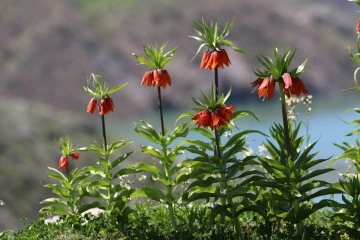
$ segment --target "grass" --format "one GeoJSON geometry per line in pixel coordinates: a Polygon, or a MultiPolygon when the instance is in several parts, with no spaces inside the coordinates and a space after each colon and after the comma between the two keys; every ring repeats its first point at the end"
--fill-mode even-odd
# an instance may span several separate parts
{"type": "MultiPolygon", "coordinates": [[[[166,205],[158,205],[154,206],[149,203],[140,203],[132,206],[130,214],[124,215],[117,215],[109,216],[105,214],[101,214],[98,216],[86,215],[77,223],[70,223],[66,219],[62,219],[57,223],[45,223],[44,219],[40,219],[31,223],[27,224],[25,228],[16,232],[4,232],[0,235],[0,239],[4,239],[8,240],[15,239],[64,239],[68,240],[83,239],[118,239],[145,240],[156,239],[160,240],[173,239],[183,240],[198,239],[218,240],[223,239],[235,239],[234,231],[230,228],[231,224],[226,220],[223,225],[208,223],[208,216],[209,212],[204,205],[196,205],[178,208],[176,212],[178,226],[176,232],[172,229],[168,215],[166,205]]],[[[288,230],[289,224],[283,221],[277,222],[273,222],[272,226],[266,225],[263,219],[256,214],[248,213],[240,217],[242,232],[241,239],[246,240],[295,240],[299,239],[316,240],[352,240],[346,234],[341,232],[341,229],[331,222],[327,216],[332,212],[328,210],[321,210],[308,219],[305,225],[302,234],[294,234],[290,236],[288,230]]]]}

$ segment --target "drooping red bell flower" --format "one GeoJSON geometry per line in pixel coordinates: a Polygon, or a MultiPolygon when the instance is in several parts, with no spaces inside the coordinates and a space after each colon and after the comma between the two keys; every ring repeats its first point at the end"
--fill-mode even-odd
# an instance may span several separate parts
{"type": "Polygon", "coordinates": [[[233,112],[236,108],[234,106],[220,105],[216,110],[212,111],[208,110],[209,109],[204,109],[195,114],[192,120],[195,120],[199,128],[201,126],[206,127],[210,127],[213,131],[213,129],[218,128],[228,123],[234,116],[233,112]]]}
{"type": "Polygon", "coordinates": [[[73,158],[71,159],[78,160],[80,157],[80,153],[76,152],[73,152],[69,155],[73,158]]]}
{"type": "Polygon", "coordinates": [[[287,89],[285,89],[285,93],[288,98],[292,95],[299,96],[302,94],[307,94],[309,93],[307,89],[304,84],[300,78],[296,77],[297,78],[292,79],[292,86],[291,86],[287,89]]]}
{"type": "Polygon", "coordinates": [[[87,112],[91,114],[95,111],[97,103],[97,100],[94,98],[92,98],[89,102],[87,108],[87,112]]]}
{"type": "Polygon", "coordinates": [[[201,126],[205,127],[209,127],[211,124],[211,112],[206,109],[204,109],[195,114],[193,118],[192,119],[196,121],[199,128],[201,126]]]}
{"type": "Polygon", "coordinates": [[[259,78],[252,83],[252,87],[255,88],[257,88],[259,98],[263,98],[266,97],[269,99],[273,97],[275,89],[275,82],[273,78],[272,77],[268,77],[264,79],[259,78]]]}
{"type": "Polygon", "coordinates": [[[145,85],[144,84],[147,86],[152,86],[156,85],[154,83],[154,76],[153,71],[146,71],[144,74],[143,79],[142,77],[141,85],[145,85]]]}
{"type": "Polygon", "coordinates": [[[105,98],[100,100],[99,103],[99,114],[102,116],[110,112],[113,112],[114,108],[114,105],[112,99],[108,96],[106,97],[105,98]]]}
{"type": "Polygon", "coordinates": [[[357,33],[360,33],[360,18],[359,18],[356,25],[355,29],[357,33]]]}
{"type": "Polygon", "coordinates": [[[200,66],[201,69],[206,69],[213,70],[216,68],[224,68],[224,65],[229,66],[231,63],[226,51],[227,50],[222,49],[219,51],[215,50],[210,52],[208,49],[206,52],[204,52],[200,66]]]}
{"type": "Polygon", "coordinates": [[[171,86],[171,79],[169,73],[168,74],[167,70],[160,69],[156,69],[153,71],[154,79],[153,83],[154,82],[153,86],[159,87],[159,86],[165,89],[167,85],[171,86]]]}
{"type": "Polygon", "coordinates": [[[68,169],[68,165],[69,165],[67,156],[63,156],[65,155],[61,156],[59,160],[59,165],[57,166],[61,169],[68,169]]]}
{"type": "Polygon", "coordinates": [[[235,106],[230,106],[232,105],[226,106],[228,105],[223,105],[218,108],[217,112],[220,119],[220,125],[222,125],[226,124],[232,119],[235,117],[233,113],[234,110],[236,109],[235,106]]]}

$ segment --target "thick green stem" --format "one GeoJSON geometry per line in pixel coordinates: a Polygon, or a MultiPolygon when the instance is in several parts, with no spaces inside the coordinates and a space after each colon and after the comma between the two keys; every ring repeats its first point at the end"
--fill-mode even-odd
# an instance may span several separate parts
{"type": "Polygon", "coordinates": [[[288,155],[291,156],[292,152],[290,140],[289,131],[289,125],[287,115],[286,104],[285,100],[284,83],[280,82],[279,81],[279,86],[280,90],[281,98],[282,114],[284,131],[284,137],[285,145],[288,155]]]}
{"type": "MultiPolygon", "coordinates": [[[[168,155],[167,150],[167,146],[162,145],[163,151],[163,153],[165,157],[163,164],[165,175],[171,184],[170,186],[167,186],[167,196],[172,196],[173,187],[172,186],[173,182],[171,174],[169,172],[169,168],[166,160],[168,155]]],[[[161,93],[161,89],[159,85],[158,90],[158,106],[160,115],[161,131],[163,137],[165,136],[165,132],[164,121],[162,103],[161,93]]],[[[169,214],[170,220],[174,229],[176,229],[176,223],[174,211],[173,204],[169,202],[168,205],[169,214]]]]}
{"type": "Polygon", "coordinates": [[[161,128],[162,136],[166,135],[165,134],[164,120],[163,113],[162,102],[161,93],[161,89],[159,85],[158,90],[158,104],[160,115],[161,128]]]}
{"type": "Polygon", "coordinates": [[[103,115],[101,116],[102,122],[102,132],[103,136],[104,150],[107,151],[107,140],[106,135],[105,120],[105,116],[103,115]]]}

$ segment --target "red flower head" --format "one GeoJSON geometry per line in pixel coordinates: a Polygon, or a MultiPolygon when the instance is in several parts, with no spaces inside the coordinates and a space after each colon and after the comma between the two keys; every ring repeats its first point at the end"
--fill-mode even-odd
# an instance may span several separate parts
{"type": "Polygon", "coordinates": [[[76,152],[73,152],[69,155],[73,158],[71,159],[78,160],[80,157],[80,153],[76,152]]]}
{"type": "Polygon", "coordinates": [[[282,77],[284,84],[284,88],[285,90],[289,89],[290,86],[291,88],[292,84],[292,79],[290,74],[288,73],[284,73],[282,76],[282,77]]]}
{"type": "Polygon", "coordinates": [[[61,156],[59,160],[59,166],[57,166],[61,169],[68,169],[68,160],[67,156],[61,156]]]}
{"type": "Polygon", "coordinates": [[[285,88],[285,93],[289,98],[291,95],[300,96],[302,94],[308,94],[308,91],[305,86],[303,82],[297,77],[292,80],[292,86],[290,88],[286,89],[285,88]]]}
{"type": "Polygon", "coordinates": [[[233,111],[235,110],[235,106],[231,106],[221,105],[215,111],[211,111],[207,109],[204,109],[195,114],[193,118],[191,119],[197,121],[197,124],[199,128],[201,126],[206,127],[210,127],[213,131],[213,129],[218,128],[226,124],[233,118],[234,118],[233,111]]]}
{"type": "Polygon", "coordinates": [[[211,52],[207,50],[208,51],[204,52],[200,66],[200,69],[206,69],[208,64],[209,59],[211,54],[211,52]]]}
{"type": "Polygon", "coordinates": [[[87,112],[91,114],[95,111],[97,103],[97,100],[94,98],[92,98],[89,102],[87,108],[87,112]]]}
{"type": "Polygon", "coordinates": [[[167,85],[171,86],[171,80],[170,76],[167,71],[167,70],[160,69],[156,69],[152,72],[154,72],[154,77],[153,86],[161,87],[165,89],[167,85]]]}
{"type": "Polygon", "coordinates": [[[356,27],[355,29],[357,33],[360,33],[360,17],[357,22],[356,27]]]}
{"type": "Polygon", "coordinates": [[[231,63],[226,51],[227,50],[222,49],[219,51],[208,51],[204,52],[200,66],[201,69],[206,69],[213,70],[216,68],[224,68],[224,65],[229,66],[231,63]]]}
{"type": "Polygon", "coordinates": [[[257,88],[258,90],[258,94],[259,98],[263,98],[266,97],[269,99],[273,97],[275,89],[275,82],[273,78],[272,77],[268,77],[264,79],[259,78],[252,83],[252,87],[257,88]]]}
{"type": "Polygon", "coordinates": [[[234,110],[236,109],[235,106],[230,106],[222,105],[224,106],[220,106],[217,111],[220,118],[221,125],[227,124],[229,121],[235,117],[233,113],[234,110]]]}
{"type": "Polygon", "coordinates": [[[209,127],[211,124],[211,111],[210,113],[207,109],[203,109],[205,110],[202,110],[196,114],[195,115],[192,119],[197,121],[197,123],[198,127],[202,126],[205,127],[209,127]]]}
{"type": "Polygon", "coordinates": [[[142,79],[141,84],[142,85],[152,86],[156,85],[154,83],[154,76],[153,71],[146,71],[142,79]]]}
{"type": "Polygon", "coordinates": [[[104,115],[110,112],[111,111],[112,113],[114,109],[114,105],[112,99],[108,96],[104,98],[105,99],[100,100],[99,105],[99,114],[103,116],[104,115]]]}

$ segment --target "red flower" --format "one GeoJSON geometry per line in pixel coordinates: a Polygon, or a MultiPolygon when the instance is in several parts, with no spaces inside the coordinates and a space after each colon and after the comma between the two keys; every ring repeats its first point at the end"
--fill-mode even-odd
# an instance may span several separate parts
{"type": "Polygon", "coordinates": [[[202,110],[196,114],[195,115],[192,119],[197,121],[198,128],[199,127],[201,126],[205,127],[209,127],[211,123],[211,114],[207,109],[203,109],[205,110],[202,110]]]}
{"type": "Polygon", "coordinates": [[[157,69],[153,71],[154,73],[154,86],[161,87],[165,89],[167,85],[171,86],[171,80],[170,76],[167,71],[168,70],[159,69],[157,69]]]}
{"type": "MultiPolygon", "coordinates": [[[[302,94],[306,94],[309,92],[308,91],[302,81],[297,77],[293,79],[292,79],[290,74],[285,72],[282,76],[282,80],[284,84],[283,86],[285,93],[288,98],[292,95],[299,96],[302,94]]],[[[252,83],[252,87],[258,89],[258,94],[259,98],[262,98],[266,97],[269,99],[273,97],[275,89],[275,82],[273,78],[272,77],[268,77],[264,79],[259,78],[252,83]]]]}
{"type": "Polygon", "coordinates": [[[308,94],[308,91],[305,86],[303,82],[297,77],[292,80],[292,86],[284,91],[288,98],[289,97],[292,95],[299,96],[302,94],[308,94]]]}
{"type": "Polygon", "coordinates": [[[89,102],[87,108],[87,112],[92,114],[95,110],[96,109],[97,101],[95,98],[92,98],[89,102]]]}
{"type": "Polygon", "coordinates": [[[259,98],[263,98],[266,97],[269,99],[273,97],[275,89],[275,82],[272,77],[268,77],[264,79],[259,78],[252,83],[252,87],[257,88],[258,90],[258,94],[259,98]]]}
{"type": "Polygon", "coordinates": [[[208,51],[204,52],[200,66],[201,69],[206,69],[213,70],[216,68],[224,68],[224,65],[229,66],[231,63],[226,51],[227,50],[222,49],[219,51],[211,51],[213,52],[208,51]]]}
{"type": "Polygon", "coordinates": [[[148,86],[154,86],[154,76],[153,71],[146,71],[142,79],[141,84],[142,85],[146,84],[148,86]]]}
{"type": "Polygon", "coordinates": [[[73,158],[71,159],[78,160],[80,158],[80,154],[77,152],[73,152],[69,155],[73,158]]]}
{"type": "Polygon", "coordinates": [[[356,27],[355,29],[357,33],[360,33],[360,17],[357,22],[356,27]]]}
{"type": "Polygon", "coordinates": [[[230,106],[222,105],[223,106],[219,106],[216,110],[211,112],[207,109],[202,110],[195,114],[193,118],[191,119],[197,121],[197,123],[198,127],[202,126],[205,127],[209,127],[213,130],[214,129],[222,126],[226,124],[230,121],[230,119],[234,118],[233,112],[236,108],[234,106],[230,106]]]}
{"type": "Polygon", "coordinates": [[[227,66],[229,66],[231,63],[227,53],[226,50],[222,49],[221,48],[220,54],[221,58],[221,62],[227,66]]]}
{"type": "Polygon", "coordinates": [[[67,156],[61,156],[61,158],[59,160],[59,166],[57,166],[61,169],[68,169],[68,160],[67,156]]]}
{"type": "Polygon", "coordinates": [[[236,109],[235,106],[230,106],[222,105],[224,106],[220,106],[217,111],[220,118],[221,124],[222,125],[226,124],[232,119],[235,117],[233,113],[234,110],[236,109]]]}
{"type": "Polygon", "coordinates": [[[208,63],[208,59],[209,60],[211,54],[210,51],[205,51],[207,52],[204,52],[200,66],[200,69],[205,69],[208,67],[206,67],[208,63]]]}
{"type": "Polygon", "coordinates": [[[154,87],[159,87],[159,86],[165,89],[167,85],[171,86],[171,79],[169,74],[167,70],[160,69],[156,69],[152,71],[146,71],[144,75],[141,82],[141,85],[146,84],[147,86],[154,87]]]}
{"type": "Polygon", "coordinates": [[[111,111],[112,113],[114,109],[114,105],[112,99],[108,96],[104,97],[106,98],[100,100],[99,105],[99,114],[103,116],[104,115],[110,112],[111,111]]]}
{"type": "Polygon", "coordinates": [[[292,86],[292,79],[290,74],[288,73],[284,73],[282,76],[282,77],[284,84],[284,88],[285,90],[292,86]]]}

